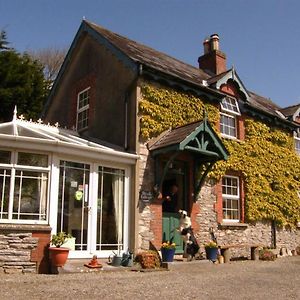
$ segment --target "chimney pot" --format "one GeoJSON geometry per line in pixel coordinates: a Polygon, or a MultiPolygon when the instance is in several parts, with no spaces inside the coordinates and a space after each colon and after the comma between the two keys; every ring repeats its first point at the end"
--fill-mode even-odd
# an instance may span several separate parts
{"type": "Polygon", "coordinates": [[[219,50],[219,38],[218,34],[212,34],[210,37],[210,47],[211,51],[215,50],[219,50]]]}
{"type": "Polygon", "coordinates": [[[210,52],[210,37],[209,39],[208,37],[204,39],[203,44],[204,50],[204,54],[206,54],[210,52]]]}

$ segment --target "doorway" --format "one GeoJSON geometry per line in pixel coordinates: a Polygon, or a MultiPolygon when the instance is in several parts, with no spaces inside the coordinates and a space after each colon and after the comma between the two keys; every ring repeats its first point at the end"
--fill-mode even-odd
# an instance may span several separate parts
{"type": "Polygon", "coordinates": [[[70,252],[70,257],[87,257],[91,254],[96,254],[100,257],[106,257],[112,254],[112,250],[122,251],[128,248],[128,206],[129,182],[128,169],[123,169],[100,166],[95,164],[89,164],[67,161],[60,161],[59,193],[58,198],[57,217],[56,232],[64,231],[71,234],[75,239],[75,250],[70,252]]]}
{"type": "Polygon", "coordinates": [[[187,174],[188,170],[188,166],[186,162],[182,161],[173,161],[169,166],[165,177],[162,186],[163,202],[162,206],[163,224],[163,230],[162,234],[163,238],[163,241],[168,241],[172,240],[176,245],[176,254],[180,254],[183,253],[183,242],[180,233],[176,230],[179,226],[179,215],[178,210],[182,209],[187,211],[189,210],[188,187],[189,182],[187,174]]]}

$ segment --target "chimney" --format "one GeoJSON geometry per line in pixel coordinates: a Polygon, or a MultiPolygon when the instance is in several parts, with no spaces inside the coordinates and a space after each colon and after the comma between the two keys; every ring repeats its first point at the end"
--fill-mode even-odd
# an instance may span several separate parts
{"type": "Polygon", "coordinates": [[[198,58],[199,68],[214,74],[217,75],[226,71],[226,54],[219,50],[219,38],[218,34],[213,34],[209,37],[211,38],[206,38],[203,43],[204,50],[204,54],[198,58]]]}

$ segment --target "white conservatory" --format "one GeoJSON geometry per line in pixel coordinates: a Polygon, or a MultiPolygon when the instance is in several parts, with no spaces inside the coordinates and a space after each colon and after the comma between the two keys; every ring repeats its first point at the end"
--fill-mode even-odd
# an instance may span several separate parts
{"type": "Polygon", "coordinates": [[[88,258],[95,254],[99,257],[106,257],[111,254],[112,250],[126,250],[129,246],[129,231],[131,183],[137,158],[137,155],[124,152],[93,142],[83,139],[74,131],[43,124],[41,120],[37,122],[27,121],[21,116],[17,119],[16,112],[11,122],[0,124],[0,223],[2,227],[9,226],[51,226],[51,234],[62,231],[72,234],[75,239],[75,250],[70,252],[69,258],[88,258]]]}

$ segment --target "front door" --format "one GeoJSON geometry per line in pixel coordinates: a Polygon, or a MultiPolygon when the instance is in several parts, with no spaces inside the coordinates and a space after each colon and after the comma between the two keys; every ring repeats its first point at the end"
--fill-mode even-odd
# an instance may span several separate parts
{"type": "Polygon", "coordinates": [[[189,206],[188,203],[188,182],[186,174],[188,168],[186,163],[182,161],[174,161],[169,167],[164,180],[163,185],[163,198],[164,198],[162,207],[163,211],[163,241],[169,241],[171,240],[176,243],[176,253],[178,254],[183,253],[183,241],[180,234],[177,229],[179,228],[179,215],[178,210],[182,209],[188,211],[189,206]]]}

